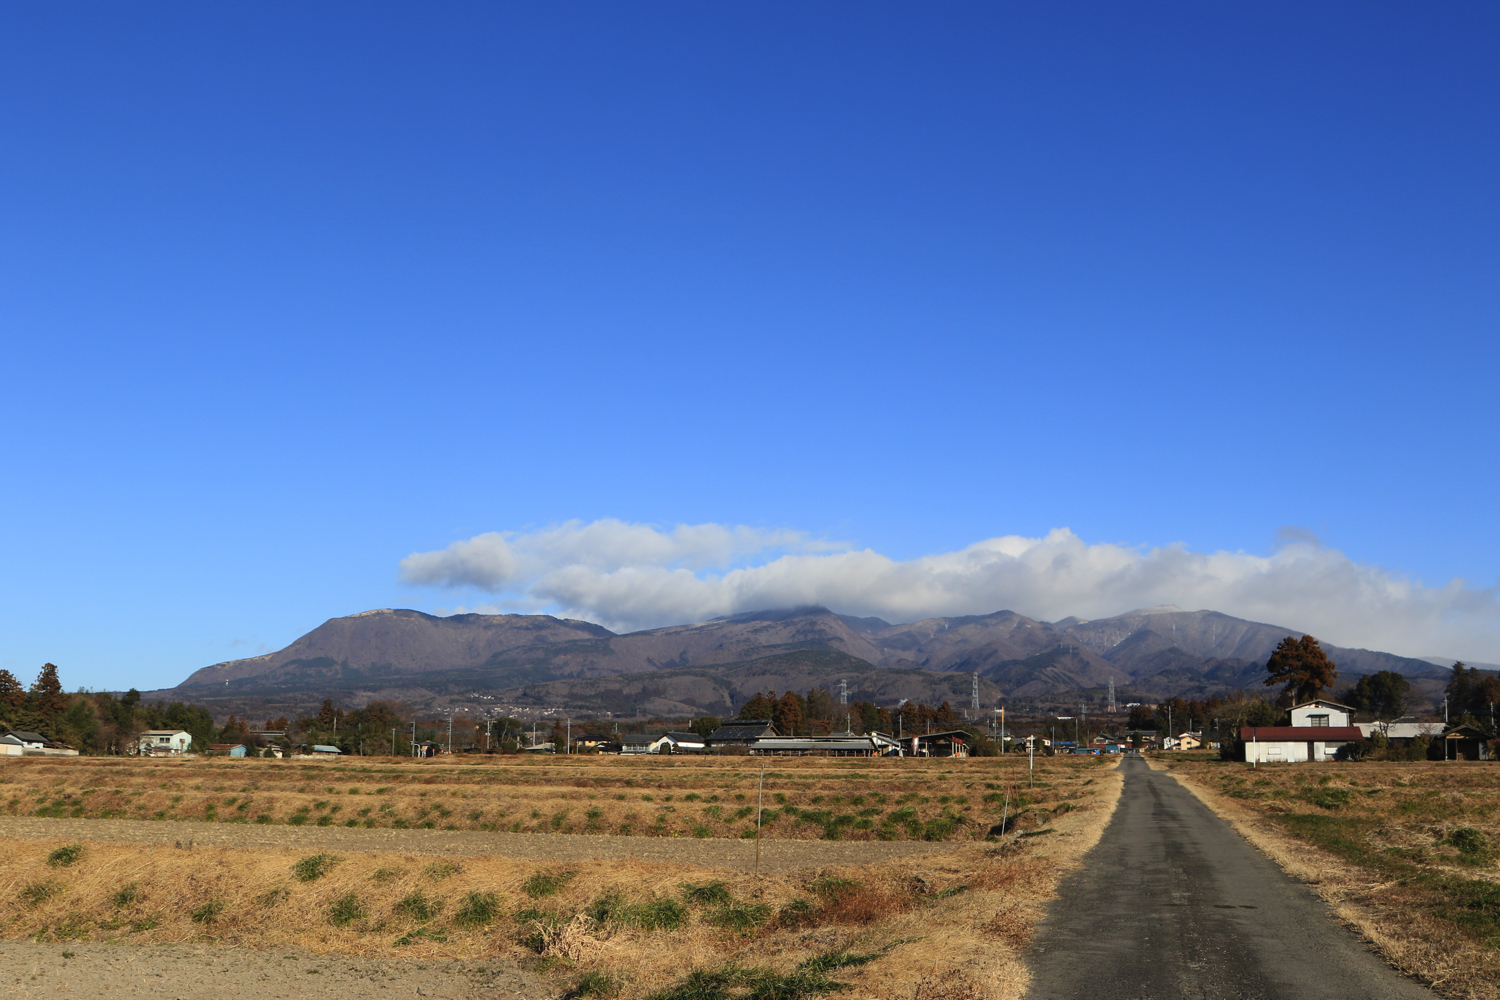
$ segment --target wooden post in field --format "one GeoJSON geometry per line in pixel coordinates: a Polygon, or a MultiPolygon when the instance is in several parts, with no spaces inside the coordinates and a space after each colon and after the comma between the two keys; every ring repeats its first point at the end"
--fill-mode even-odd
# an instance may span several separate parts
{"type": "Polygon", "coordinates": [[[757,797],[756,853],[755,873],[758,878],[760,868],[761,852],[760,840],[762,820],[763,791],[765,767],[764,757],[762,757],[757,797]]]}

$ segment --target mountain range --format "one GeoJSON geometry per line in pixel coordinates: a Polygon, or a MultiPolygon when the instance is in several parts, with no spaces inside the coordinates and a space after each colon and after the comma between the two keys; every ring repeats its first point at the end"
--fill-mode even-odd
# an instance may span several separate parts
{"type": "MultiPolygon", "coordinates": [[[[1207,694],[1260,686],[1266,660],[1278,642],[1299,630],[1165,605],[1103,619],[1044,622],[1009,611],[898,624],[837,614],[822,607],[757,612],[619,635],[591,622],[540,615],[430,615],[412,610],[381,609],[329,620],[278,652],[201,668],[172,690],[152,694],[226,705],[297,707],[327,696],[352,705],[382,697],[420,704],[469,699],[591,710],[723,714],[758,690],[849,684],[849,697],[891,704],[903,698],[968,705],[974,674],[979,676],[981,703],[1054,700],[1072,692],[1098,692],[1113,681],[1124,700],[1207,694]]],[[[1444,677],[1446,669],[1426,660],[1324,644],[1345,682],[1381,670],[1396,670],[1411,679],[1444,677]]]]}

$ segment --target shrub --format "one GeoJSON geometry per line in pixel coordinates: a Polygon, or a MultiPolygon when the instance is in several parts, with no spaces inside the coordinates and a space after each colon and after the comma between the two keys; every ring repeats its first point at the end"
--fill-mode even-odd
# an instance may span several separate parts
{"type": "Polygon", "coordinates": [[[1482,855],[1488,852],[1489,844],[1482,831],[1472,828],[1465,827],[1452,830],[1443,841],[1456,848],[1464,855],[1482,855]]]}
{"type": "Polygon", "coordinates": [[[537,899],[556,894],[572,880],[577,873],[573,871],[544,870],[529,877],[522,885],[522,889],[530,898],[537,899]]]}
{"type": "Polygon", "coordinates": [[[474,891],[465,896],[454,917],[454,924],[464,928],[478,928],[489,924],[500,915],[500,898],[492,893],[474,891]]]}
{"type": "Polygon", "coordinates": [[[77,843],[57,848],[48,855],[47,862],[50,867],[65,867],[70,866],[81,860],[84,852],[82,845],[77,843]]]}
{"type": "Polygon", "coordinates": [[[329,872],[341,859],[336,855],[324,853],[320,853],[302,858],[293,865],[293,873],[298,880],[304,882],[314,881],[329,872]]]}
{"type": "Polygon", "coordinates": [[[345,927],[357,920],[364,918],[366,913],[356,893],[350,892],[338,898],[330,907],[329,920],[335,927],[345,927]]]}

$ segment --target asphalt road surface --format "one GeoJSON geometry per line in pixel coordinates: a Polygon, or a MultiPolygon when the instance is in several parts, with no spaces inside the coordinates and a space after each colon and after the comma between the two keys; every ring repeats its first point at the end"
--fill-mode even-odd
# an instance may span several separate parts
{"type": "Polygon", "coordinates": [[[1119,805],[1099,844],[1085,857],[1083,869],[1065,879],[1027,955],[1034,975],[1029,1000],[1165,1000],[1179,998],[1241,1000],[1378,1000],[1435,997],[1433,993],[1396,973],[1335,919],[1329,907],[1307,887],[1287,875],[1165,773],[1150,770],[1144,760],[1130,757],[1123,762],[1125,782],[1119,805]]]}

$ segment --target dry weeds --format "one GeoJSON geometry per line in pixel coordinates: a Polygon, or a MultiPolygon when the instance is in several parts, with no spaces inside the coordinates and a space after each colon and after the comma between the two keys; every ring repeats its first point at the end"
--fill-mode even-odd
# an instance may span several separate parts
{"type": "Polygon", "coordinates": [[[1485,764],[1376,762],[1276,765],[1251,770],[1241,764],[1166,764],[1153,760],[1153,766],[1166,768],[1188,789],[1288,873],[1312,886],[1347,924],[1368,939],[1395,968],[1425,982],[1444,995],[1469,1000],[1492,1000],[1500,995],[1500,870],[1500,768],[1485,764]]]}
{"type": "MultiPolygon", "coordinates": [[[[626,1000],[666,990],[690,971],[750,965],[789,970],[845,949],[879,958],[828,973],[850,986],[853,996],[901,998],[1013,998],[1024,993],[1026,974],[1018,955],[1059,879],[1099,837],[1119,795],[1119,776],[1097,760],[1046,762],[1039,767],[1035,814],[1051,833],[948,845],[943,852],[873,865],[850,864],[757,876],[742,870],[622,860],[572,862],[550,895],[526,891],[547,868],[531,860],[492,856],[446,858],[377,851],[348,852],[313,863],[293,850],[120,845],[84,839],[71,865],[49,866],[48,858],[74,841],[10,840],[0,861],[0,896],[11,902],[0,935],[38,940],[224,944],[261,948],[301,947],[315,953],[510,962],[552,976],[561,988],[615,981],[626,1000]]],[[[901,797],[896,787],[921,780],[929,800],[961,790],[978,812],[986,782],[1009,790],[1013,804],[1026,783],[1021,762],[960,761],[904,771],[873,767],[869,777],[821,762],[785,770],[780,787],[788,797],[901,797]]],[[[672,787],[716,788],[721,800],[744,778],[743,764],[732,760],[667,773],[682,780],[672,787]]],[[[415,767],[410,792],[436,787],[497,794],[466,774],[415,767]]],[[[149,773],[172,781],[201,776],[205,786],[222,772],[205,769],[149,773]]],[[[573,780],[594,780],[587,771],[572,771],[573,780]]]]}

